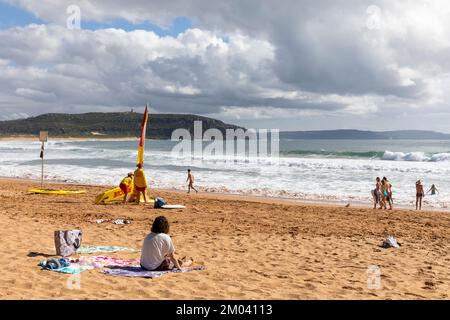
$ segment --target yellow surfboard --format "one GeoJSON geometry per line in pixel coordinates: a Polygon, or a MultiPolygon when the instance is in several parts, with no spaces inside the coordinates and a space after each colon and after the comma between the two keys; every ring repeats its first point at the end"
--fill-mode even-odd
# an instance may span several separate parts
{"type": "Polygon", "coordinates": [[[31,189],[27,192],[38,194],[49,194],[64,195],[77,194],[81,194],[86,193],[86,190],[62,190],[44,189],[31,189]]]}
{"type": "Polygon", "coordinates": [[[113,201],[118,201],[123,200],[124,194],[120,187],[116,187],[116,188],[108,190],[98,195],[95,200],[95,204],[112,202],[113,201]]]}
{"type": "MultiPolygon", "coordinates": [[[[95,200],[95,204],[101,204],[108,203],[116,201],[123,201],[124,195],[123,191],[119,188],[121,187],[116,187],[116,188],[108,190],[98,195],[95,200]]],[[[128,201],[130,202],[134,202],[137,196],[133,189],[133,185],[131,185],[131,195],[128,201]]],[[[153,201],[153,199],[148,198],[147,204],[153,201]]],[[[141,194],[140,201],[141,202],[145,202],[141,194]]],[[[148,193],[147,191],[147,195],[148,197],[148,193]]]]}

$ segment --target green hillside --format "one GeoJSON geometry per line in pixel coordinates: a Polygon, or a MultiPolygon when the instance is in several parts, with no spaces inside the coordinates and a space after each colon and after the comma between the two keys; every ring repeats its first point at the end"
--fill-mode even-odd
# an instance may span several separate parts
{"type": "MultiPolygon", "coordinates": [[[[40,130],[48,130],[50,136],[59,137],[127,137],[140,135],[140,124],[143,118],[143,114],[132,112],[122,112],[118,113],[101,113],[67,114],[52,113],[24,119],[5,121],[0,121],[0,136],[33,135],[38,135],[40,130]]],[[[212,128],[216,128],[224,133],[226,129],[235,129],[240,127],[231,125],[215,119],[189,114],[150,114],[147,129],[147,138],[152,139],[170,139],[173,130],[183,128],[188,130],[193,134],[194,121],[198,120],[202,121],[203,131],[212,128]]]]}

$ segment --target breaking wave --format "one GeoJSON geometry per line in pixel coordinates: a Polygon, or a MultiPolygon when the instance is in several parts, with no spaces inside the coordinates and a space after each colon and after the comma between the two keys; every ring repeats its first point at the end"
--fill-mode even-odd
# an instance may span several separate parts
{"type": "Polygon", "coordinates": [[[281,155],[316,158],[339,158],[374,159],[396,161],[414,161],[419,162],[428,161],[432,162],[445,161],[450,161],[450,153],[439,153],[411,152],[395,152],[387,150],[385,151],[364,151],[360,152],[354,151],[337,151],[315,150],[292,150],[294,151],[281,152],[281,155]]]}

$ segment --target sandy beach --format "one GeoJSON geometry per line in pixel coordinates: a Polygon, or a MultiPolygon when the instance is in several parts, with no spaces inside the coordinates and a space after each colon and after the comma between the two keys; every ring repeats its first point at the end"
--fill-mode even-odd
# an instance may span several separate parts
{"type": "MultiPolygon", "coordinates": [[[[450,244],[450,214],[442,212],[420,212],[404,210],[385,211],[339,206],[305,204],[276,200],[202,194],[188,194],[152,189],[151,196],[162,196],[170,203],[185,204],[186,210],[165,210],[133,205],[94,205],[92,199],[106,187],[65,185],[66,190],[85,189],[87,194],[65,196],[28,194],[27,189],[40,186],[38,182],[2,179],[0,194],[2,205],[0,211],[2,244],[0,257],[3,268],[0,283],[0,298],[5,299],[448,299],[450,291],[450,244]],[[196,265],[206,266],[207,270],[180,274],[172,273],[156,279],[115,277],[103,274],[99,268],[81,273],[80,288],[68,288],[69,275],[41,270],[37,265],[40,260],[55,254],[53,235],[54,230],[80,228],[84,231],[83,245],[113,245],[140,249],[143,237],[147,234],[154,218],[159,215],[165,215],[171,223],[171,234],[179,256],[193,257],[196,265]],[[381,269],[380,288],[368,289],[368,268],[375,265],[381,269]],[[399,249],[384,249],[379,247],[386,233],[394,235],[402,245],[399,249]],[[95,224],[85,221],[93,218],[130,219],[132,224],[116,225],[109,223],[95,224]]],[[[119,252],[108,255],[128,259],[139,259],[139,252],[119,252]]],[[[47,184],[46,188],[61,188],[61,185],[47,184]]]]}

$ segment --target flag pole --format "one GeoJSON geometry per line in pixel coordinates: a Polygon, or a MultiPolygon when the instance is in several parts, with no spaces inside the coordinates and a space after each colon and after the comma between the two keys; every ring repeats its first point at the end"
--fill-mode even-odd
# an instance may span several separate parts
{"type": "Polygon", "coordinates": [[[41,152],[42,150],[41,165],[41,189],[43,189],[43,185],[44,169],[44,141],[42,141],[41,152]]]}
{"type": "Polygon", "coordinates": [[[48,131],[40,131],[39,135],[39,139],[42,143],[41,148],[40,159],[41,157],[41,189],[43,189],[44,171],[44,149],[45,143],[48,139],[48,131]]]}

